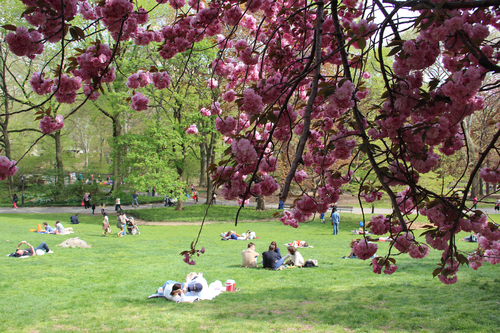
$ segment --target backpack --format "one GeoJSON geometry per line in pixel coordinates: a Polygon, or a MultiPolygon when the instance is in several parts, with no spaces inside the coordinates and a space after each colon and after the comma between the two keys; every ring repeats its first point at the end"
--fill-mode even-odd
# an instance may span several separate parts
{"type": "Polygon", "coordinates": [[[310,259],[305,262],[304,267],[318,267],[318,261],[313,259],[310,259]]]}

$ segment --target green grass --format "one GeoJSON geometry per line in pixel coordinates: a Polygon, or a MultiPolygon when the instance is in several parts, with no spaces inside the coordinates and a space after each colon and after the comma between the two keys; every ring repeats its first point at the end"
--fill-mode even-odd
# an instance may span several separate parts
{"type": "MultiPolygon", "coordinates": [[[[358,216],[342,214],[340,236],[331,236],[331,225],[317,222],[302,225],[297,229],[286,227],[277,222],[242,223],[237,225],[220,223],[205,225],[199,244],[207,249],[198,259],[195,267],[183,263],[179,252],[188,248],[198,231],[198,226],[141,226],[142,235],[121,237],[101,237],[101,220],[99,216],[81,216],[82,223],[76,226],[76,233],[68,236],[34,234],[27,231],[43,221],[69,220],[69,214],[39,215],[0,215],[0,268],[0,332],[124,332],[268,332],[272,331],[337,332],[495,332],[500,322],[498,315],[498,301],[500,294],[498,269],[487,263],[476,272],[465,266],[460,270],[458,284],[447,286],[432,278],[431,273],[439,259],[439,253],[432,251],[429,257],[416,261],[403,254],[397,258],[399,270],[391,276],[373,274],[366,261],[339,259],[349,253],[348,243],[353,237],[349,231],[357,226],[358,216]],[[315,248],[299,249],[305,259],[317,259],[320,267],[277,271],[241,268],[241,251],[246,248],[246,241],[220,241],[219,233],[231,229],[242,232],[250,228],[261,238],[255,240],[258,252],[264,252],[273,239],[285,251],[284,243],[297,239],[305,240],[315,248]],[[168,279],[181,280],[191,271],[203,272],[208,281],[234,279],[239,292],[222,294],[213,300],[187,304],[177,304],[161,299],[146,299],[168,279]],[[45,240],[56,253],[25,259],[9,258],[4,255],[12,252],[21,239],[36,245],[45,240]],[[88,249],[59,248],[55,245],[72,236],[78,236],[93,246],[88,249]]],[[[466,251],[474,248],[474,244],[459,242],[466,251]]],[[[387,249],[388,243],[379,243],[382,253],[387,249]]]]}
{"type": "MultiPolygon", "coordinates": [[[[189,222],[198,222],[202,221],[206,213],[206,221],[217,221],[226,222],[234,221],[239,208],[236,206],[227,206],[217,205],[211,206],[207,213],[207,205],[199,204],[198,205],[184,206],[182,211],[176,211],[173,207],[163,208],[141,209],[132,210],[126,213],[137,218],[147,221],[166,221],[189,222]]],[[[244,207],[241,211],[238,217],[238,220],[246,221],[253,220],[267,220],[273,218],[273,213],[279,210],[274,210],[258,211],[253,207],[244,207]]]]}

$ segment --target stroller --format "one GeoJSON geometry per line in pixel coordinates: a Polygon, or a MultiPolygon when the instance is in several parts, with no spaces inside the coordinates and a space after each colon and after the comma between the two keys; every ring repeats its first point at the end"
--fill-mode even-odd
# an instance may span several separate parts
{"type": "Polygon", "coordinates": [[[133,235],[140,234],[140,231],[133,217],[127,217],[125,216],[126,225],[126,229],[129,234],[133,235]]]}
{"type": "Polygon", "coordinates": [[[164,198],[164,207],[172,207],[176,206],[177,199],[176,198],[172,199],[170,197],[166,196],[164,198]]]}

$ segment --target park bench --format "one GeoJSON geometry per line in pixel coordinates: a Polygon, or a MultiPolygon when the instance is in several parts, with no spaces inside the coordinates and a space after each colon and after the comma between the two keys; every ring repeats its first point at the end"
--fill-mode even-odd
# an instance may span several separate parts
{"type": "Polygon", "coordinates": [[[351,206],[337,206],[337,211],[342,212],[347,212],[352,213],[353,211],[353,207],[351,206]]]}

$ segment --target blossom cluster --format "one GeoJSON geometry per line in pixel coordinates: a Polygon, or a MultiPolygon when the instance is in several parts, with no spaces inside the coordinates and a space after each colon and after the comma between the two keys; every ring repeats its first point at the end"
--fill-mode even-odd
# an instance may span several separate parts
{"type": "Polygon", "coordinates": [[[57,115],[53,118],[52,118],[48,116],[44,116],[41,120],[39,124],[39,127],[41,131],[45,134],[51,134],[56,131],[62,129],[64,125],[64,119],[62,115],[57,115]]]}
{"type": "Polygon", "coordinates": [[[10,160],[5,156],[0,156],[0,180],[4,180],[8,177],[14,176],[18,169],[16,165],[16,161],[12,160],[10,160]]]}

